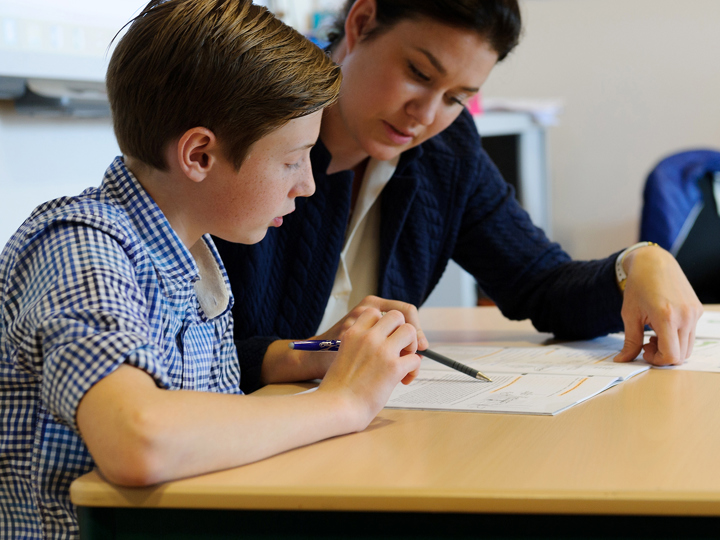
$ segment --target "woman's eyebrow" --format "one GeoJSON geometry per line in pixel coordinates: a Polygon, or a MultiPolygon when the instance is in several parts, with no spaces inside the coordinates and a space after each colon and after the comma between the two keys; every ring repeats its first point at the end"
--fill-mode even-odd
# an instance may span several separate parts
{"type": "Polygon", "coordinates": [[[445,75],[448,73],[442,64],[431,52],[426,49],[419,47],[415,47],[415,50],[425,55],[429,61],[440,74],[445,75]]]}
{"type": "MultiPolygon", "coordinates": [[[[428,60],[438,72],[442,75],[447,75],[447,71],[443,65],[431,52],[426,49],[419,47],[415,47],[414,49],[426,56],[428,60]]],[[[479,88],[475,87],[461,87],[462,90],[471,93],[475,93],[479,92],[479,88]]]]}

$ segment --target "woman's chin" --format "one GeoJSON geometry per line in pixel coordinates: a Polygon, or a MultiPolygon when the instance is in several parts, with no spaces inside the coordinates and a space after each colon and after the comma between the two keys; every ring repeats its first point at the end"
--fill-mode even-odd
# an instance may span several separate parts
{"type": "Polygon", "coordinates": [[[369,156],[379,161],[390,161],[394,159],[404,151],[412,147],[411,145],[398,145],[379,143],[375,142],[365,149],[369,156]]]}

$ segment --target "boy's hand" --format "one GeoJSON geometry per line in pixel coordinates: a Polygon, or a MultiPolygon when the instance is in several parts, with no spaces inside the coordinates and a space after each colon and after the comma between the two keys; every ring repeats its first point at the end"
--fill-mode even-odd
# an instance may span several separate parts
{"type": "Polygon", "coordinates": [[[342,340],[345,333],[357,320],[360,315],[367,309],[374,309],[384,313],[394,310],[400,312],[404,317],[405,321],[415,327],[417,334],[417,349],[424,350],[428,348],[429,344],[421,327],[417,308],[411,304],[399,301],[389,300],[379,297],[370,295],[366,297],[345,316],[332,327],[325,332],[310,339],[338,339],[342,340]]]}
{"type": "MultiPolygon", "coordinates": [[[[288,382],[301,380],[322,379],[334,361],[337,355],[333,353],[304,351],[291,351],[288,346],[290,340],[278,340],[271,344],[264,358],[262,368],[262,383],[266,384],[288,382]]],[[[427,349],[429,345],[420,325],[418,310],[414,305],[399,301],[388,300],[375,296],[367,296],[344,317],[324,333],[308,339],[336,339],[343,340],[345,333],[358,319],[368,309],[382,313],[393,311],[399,311],[403,316],[405,321],[413,326],[416,331],[417,349],[422,350],[427,349]]]]}
{"type": "Polygon", "coordinates": [[[392,391],[399,382],[407,384],[415,378],[420,365],[420,357],[415,353],[418,345],[418,332],[413,325],[405,322],[405,318],[401,312],[393,310],[383,314],[377,308],[367,307],[358,315],[353,324],[344,331],[340,349],[318,390],[322,392],[338,392],[349,406],[356,430],[363,430],[385,405],[392,391]]]}

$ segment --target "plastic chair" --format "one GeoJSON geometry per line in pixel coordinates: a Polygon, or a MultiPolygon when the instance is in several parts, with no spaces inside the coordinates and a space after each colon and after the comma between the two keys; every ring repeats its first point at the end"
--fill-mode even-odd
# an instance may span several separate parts
{"type": "Polygon", "coordinates": [[[655,241],[675,256],[702,303],[720,303],[720,216],[718,210],[720,199],[720,152],[711,150],[695,150],[674,154],[664,159],[652,170],[645,184],[640,236],[641,240],[655,241]]]}

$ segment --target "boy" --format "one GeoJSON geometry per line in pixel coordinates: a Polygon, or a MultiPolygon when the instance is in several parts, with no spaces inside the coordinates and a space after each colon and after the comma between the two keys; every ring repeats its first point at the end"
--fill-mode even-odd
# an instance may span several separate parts
{"type": "MultiPolygon", "coordinates": [[[[68,495],[70,482],[96,465],[109,480],[125,485],[144,485],[247,463],[324,438],[363,429],[380,410],[397,382],[410,380],[419,366],[416,332],[399,311],[364,310],[343,337],[343,347],[316,393],[293,396],[238,396],[240,379],[230,311],[233,302],[223,266],[208,233],[236,242],[257,243],[294,208],[294,198],[313,194],[308,152],[318,136],[321,110],[338,97],[340,71],[322,52],[264,10],[246,0],[152,0],[132,24],[112,56],[106,79],[116,135],[124,156],[111,163],[100,188],[90,188],[77,197],[59,199],[39,206],[11,239],[0,257],[0,534],[4,538],[73,538],[78,534],[75,512],[68,495]]],[[[302,366],[295,372],[303,378],[313,378],[313,366],[302,366]]]]}

